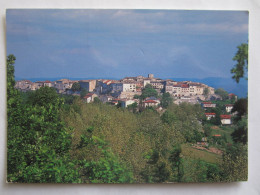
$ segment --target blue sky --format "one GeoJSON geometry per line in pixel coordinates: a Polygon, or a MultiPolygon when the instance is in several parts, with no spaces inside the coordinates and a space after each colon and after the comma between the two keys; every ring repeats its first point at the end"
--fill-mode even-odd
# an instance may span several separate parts
{"type": "Polygon", "coordinates": [[[236,52],[236,47],[240,44],[248,41],[248,12],[242,11],[194,11],[160,10],[71,10],[45,9],[31,10],[12,9],[7,11],[7,54],[14,54],[16,58],[15,76],[21,78],[55,78],[59,77],[80,78],[121,78],[127,76],[145,75],[152,73],[159,78],[182,78],[231,77],[230,70],[235,63],[232,59],[236,52]]]}

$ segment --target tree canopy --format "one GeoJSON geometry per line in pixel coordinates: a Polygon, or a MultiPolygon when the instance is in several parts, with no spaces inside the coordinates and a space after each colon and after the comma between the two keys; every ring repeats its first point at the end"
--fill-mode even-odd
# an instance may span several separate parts
{"type": "Polygon", "coordinates": [[[229,98],[228,94],[229,93],[222,88],[219,88],[215,90],[215,94],[219,95],[222,99],[223,100],[225,100],[229,98]]]}
{"type": "Polygon", "coordinates": [[[156,90],[154,89],[153,89],[152,85],[149,84],[148,83],[142,91],[142,93],[141,98],[144,99],[148,97],[158,97],[158,94],[156,90]]]}
{"type": "MultiPolygon", "coordinates": [[[[237,47],[238,49],[238,50],[236,54],[232,59],[238,63],[231,69],[231,73],[234,74],[232,77],[238,83],[239,83],[240,79],[244,77],[248,70],[248,45],[247,43],[243,43],[237,47]]],[[[247,79],[247,76],[246,77],[247,79]]]]}
{"type": "Polygon", "coordinates": [[[161,104],[163,108],[166,108],[173,103],[173,99],[170,94],[171,93],[166,92],[168,93],[163,93],[161,101],[161,104]]]}
{"type": "Polygon", "coordinates": [[[73,83],[71,90],[75,92],[76,91],[80,91],[81,88],[79,82],[74,82],[76,83],[73,83]]]}

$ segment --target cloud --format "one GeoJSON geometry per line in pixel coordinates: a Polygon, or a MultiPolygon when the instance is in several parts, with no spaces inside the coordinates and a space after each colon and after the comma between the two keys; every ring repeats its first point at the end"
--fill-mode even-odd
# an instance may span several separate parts
{"type": "MultiPolygon", "coordinates": [[[[234,40],[241,41],[241,37],[248,33],[248,16],[243,12],[207,11],[145,10],[71,10],[56,9],[52,10],[9,10],[7,13],[7,26],[8,48],[21,47],[23,51],[24,45],[33,48],[31,52],[40,58],[49,58],[50,63],[66,69],[71,69],[71,66],[92,66],[94,72],[96,68],[114,71],[120,70],[125,73],[125,66],[129,66],[131,71],[142,70],[149,68],[164,71],[156,67],[165,67],[165,73],[174,74],[175,67],[169,70],[167,68],[179,63],[187,67],[195,67],[203,73],[210,75],[221,74],[220,68],[213,64],[206,64],[206,62],[212,62],[215,60],[203,60],[213,58],[215,54],[220,52],[217,50],[226,49],[216,42],[222,39],[222,44],[232,39],[234,45],[225,46],[228,51],[232,48],[236,48],[237,44],[234,40]],[[204,53],[203,49],[211,48],[212,43],[215,48],[204,53]],[[34,48],[41,48],[42,53],[38,54],[34,48]],[[48,51],[48,55],[44,55],[44,51],[48,51]],[[201,56],[196,56],[196,52],[201,56]],[[184,64],[186,62],[191,64],[184,64]]],[[[46,65],[42,62],[42,66],[46,65]]]]}
{"type": "Polygon", "coordinates": [[[114,67],[114,68],[118,66],[118,64],[113,58],[112,60],[113,56],[109,55],[111,56],[108,57],[104,54],[101,52],[97,50],[92,48],[91,50],[90,50],[93,57],[98,63],[107,67],[114,67]]]}

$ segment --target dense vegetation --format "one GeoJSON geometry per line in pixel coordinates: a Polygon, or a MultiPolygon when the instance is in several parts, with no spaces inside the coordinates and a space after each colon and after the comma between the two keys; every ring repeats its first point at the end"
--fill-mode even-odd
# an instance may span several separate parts
{"type": "MultiPolygon", "coordinates": [[[[178,105],[173,104],[169,94],[163,94],[162,99],[163,112],[158,112],[152,108],[146,108],[140,112],[136,111],[135,106],[125,109],[110,105],[104,104],[97,100],[92,103],[85,103],[78,97],[58,95],[53,88],[43,87],[34,92],[21,93],[15,89],[14,70],[15,56],[9,55],[7,61],[7,83],[8,139],[8,173],[7,178],[8,182],[61,183],[120,183],[191,182],[235,181],[247,179],[247,118],[247,110],[238,105],[235,110],[240,114],[235,125],[229,128],[218,126],[212,122],[205,122],[204,112],[200,105],[193,105],[185,103],[178,105]],[[203,137],[208,137],[211,145],[223,151],[223,155],[212,153],[206,150],[200,150],[193,147],[196,143],[201,141],[203,137]],[[226,137],[219,140],[213,137],[213,131],[223,131],[226,137]]],[[[149,97],[151,92],[154,97],[158,95],[148,86],[143,92],[140,98],[149,97]]],[[[74,85],[75,90],[78,90],[78,86],[74,85]]]]}

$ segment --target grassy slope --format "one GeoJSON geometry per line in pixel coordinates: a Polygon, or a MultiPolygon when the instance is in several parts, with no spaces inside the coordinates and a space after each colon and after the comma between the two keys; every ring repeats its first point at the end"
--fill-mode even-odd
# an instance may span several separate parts
{"type": "Polygon", "coordinates": [[[231,134],[234,130],[234,127],[230,126],[214,126],[212,127],[211,128],[211,135],[218,134],[222,135],[223,137],[225,134],[229,143],[233,143],[232,139],[231,134]]]}
{"type": "Polygon", "coordinates": [[[219,155],[205,151],[196,149],[191,147],[189,144],[183,144],[182,147],[182,153],[183,157],[188,158],[196,159],[200,159],[210,163],[217,163],[217,164],[221,162],[223,156],[219,155]]]}

